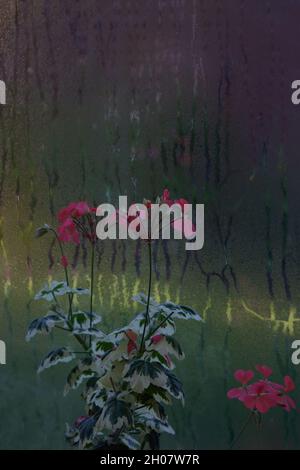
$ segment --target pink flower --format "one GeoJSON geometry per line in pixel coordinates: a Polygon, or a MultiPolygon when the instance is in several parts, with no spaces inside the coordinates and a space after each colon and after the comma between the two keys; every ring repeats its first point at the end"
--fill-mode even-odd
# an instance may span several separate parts
{"type": "Polygon", "coordinates": [[[247,394],[247,389],[243,387],[236,387],[238,388],[233,388],[228,391],[227,393],[227,397],[230,399],[237,399],[243,402],[247,394]]]}
{"type": "Polygon", "coordinates": [[[291,377],[289,376],[285,376],[284,379],[284,391],[287,393],[292,391],[295,390],[295,384],[291,377]]]}
{"type": "Polygon", "coordinates": [[[265,414],[269,409],[277,406],[281,407],[288,412],[297,407],[293,399],[287,394],[295,389],[295,385],[291,377],[287,376],[284,377],[284,384],[279,384],[269,380],[268,379],[272,373],[272,369],[270,367],[263,365],[257,365],[256,369],[262,374],[263,378],[254,383],[250,384],[248,383],[255,376],[251,370],[237,370],[234,375],[235,379],[241,383],[242,387],[232,389],[228,391],[227,396],[230,399],[236,398],[243,402],[245,407],[265,414]]]}
{"type": "Polygon", "coordinates": [[[244,400],[247,394],[247,388],[245,387],[248,383],[254,376],[254,375],[253,371],[249,370],[245,370],[239,369],[234,374],[235,379],[243,385],[242,387],[234,388],[230,389],[227,394],[228,399],[232,399],[236,398],[242,401],[244,400]]]}
{"type": "Polygon", "coordinates": [[[69,263],[68,264],[68,260],[66,256],[62,256],[60,261],[62,266],[65,268],[67,267],[69,263]]]}
{"type": "Polygon", "coordinates": [[[66,219],[74,217],[74,218],[78,218],[84,216],[82,215],[88,214],[91,210],[91,209],[86,202],[82,201],[78,202],[73,202],[71,203],[66,207],[60,210],[58,214],[58,219],[60,223],[63,223],[66,219]]]}
{"type": "Polygon", "coordinates": [[[248,386],[247,390],[247,394],[243,400],[245,406],[250,409],[257,410],[261,413],[266,413],[271,408],[276,406],[278,398],[275,391],[271,392],[269,385],[262,381],[260,381],[255,383],[248,386]]]}
{"type": "Polygon", "coordinates": [[[267,379],[271,376],[273,371],[272,370],[271,368],[265,365],[256,365],[256,370],[261,373],[264,378],[267,379]]]}
{"type": "Polygon", "coordinates": [[[64,242],[72,242],[76,244],[80,244],[80,234],[88,239],[93,243],[96,241],[95,226],[95,220],[94,216],[96,209],[89,206],[85,201],[80,201],[78,202],[72,202],[66,207],[61,209],[58,214],[58,222],[59,220],[58,233],[59,239],[64,242]]]}
{"type": "Polygon", "coordinates": [[[249,370],[245,370],[239,369],[240,370],[236,370],[236,371],[234,374],[235,379],[243,385],[246,385],[249,381],[253,379],[254,375],[253,371],[249,370]]]}
{"type": "Polygon", "coordinates": [[[290,412],[292,408],[293,409],[296,409],[296,405],[294,401],[291,397],[287,395],[285,395],[277,397],[277,405],[285,409],[285,411],[290,412]]]}
{"type": "Polygon", "coordinates": [[[173,202],[170,198],[170,191],[168,189],[164,189],[163,192],[161,199],[162,203],[166,204],[170,206],[174,203],[173,202]]]}
{"type": "Polygon", "coordinates": [[[61,241],[66,242],[72,242],[76,244],[80,244],[80,237],[75,224],[71,218],[67,218],[58,228],[58,236],[61,241]]]}

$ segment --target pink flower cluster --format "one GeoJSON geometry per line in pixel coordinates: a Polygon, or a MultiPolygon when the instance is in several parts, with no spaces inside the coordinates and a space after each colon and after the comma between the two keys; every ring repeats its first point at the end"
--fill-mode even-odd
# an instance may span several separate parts
{"type": "MultiPolygon", "coordinates": [[[[96,208],[90,207],[84,200],[79,202],[72,202],[66,207],[61,209],[58,214],[58,220],[59,224],[58,229],[58,233],[59,239],[63,242],[71,242],[76,244],[80,244],[80,235],[88,239],[92,242],[94,242],[96,238],[95,229],[95,221],[93,216],[96,212],[96,208]]],[[[66,260],[62,260],[63,265],[66,260]]]]}
{"type": "Polygon", "coordinates": [[[242,385],[239,387],[230,389],[227,394],[228,399],[237,399],[243,403],[245,407],[252,410],[256,410],[261,413],[267,413],[271,408],[280,407],[288,412],[297,407],[294,400],[287,394],[295,389],[295,385],[291,377],[285,376],[282,384],[275,383],[269,379],[273,372],[270,367],[263,365],[257,365],[256,369],[263,377],[257,381],[250,383],[254,377],[254,372],[251,370],[236,370],[233,377],[242,385]]]}

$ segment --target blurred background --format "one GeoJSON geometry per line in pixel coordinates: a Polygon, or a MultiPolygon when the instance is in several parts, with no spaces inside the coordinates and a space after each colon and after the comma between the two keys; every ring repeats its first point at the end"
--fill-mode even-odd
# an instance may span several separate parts
{"type": "MultiPolygon", "coordinates": [[[[7,366],[0,366],[0,449],[67,449],[64,439],[65,422],[71,422],[84,411],[78,391],[64,398],[62,393],[69,365],[62,365],[36,376],[36,370],[42,356],[54,345],[61,346],[65,338],[58,334],[25,343],[27,323],[46,312],[43,304],[31,300],[47,279],[62,277],[58,250],[50,238],[34,239],[35,228],[44,223],[55,224],[57,211],[72,200],[118,203],[118,194],[127,195],[130,202],[154,197],[169,187],[172,197],[205,204],[205,246],[200,252],[186,252],[183,241],[158,242],[154,249],[155,276],[153,292],[157,299],[179,301],[197,309],[205,319],[205,324],[182,322],[177,330],[187,357],[177,368],[187,394],[184,409],[179,402],[168,412],[177,435],[163,438],[162,447],[172,449],[227,449],[248,415],[240,403],[227,400],[226,391],[234,385],[233,372],[238,368],[251,368],[258,363],[266,363],[274,368],[274,380],[288,373],[296,380],[298,390],[294,395],[300,405],[298,368],[291,364],[291,342],[299,336],[300,227],[299,212],[299,139],[300,109],[291,103],[291,82],[300,78],[298,40],[300,5],[298,0],[85,0],[0,0],[0,78],[7,84],[7,104],[0,107],[0,336],[7,344],[7,366]]],[[[96,308],[103,316],[104,329],[121,326],[137,310],[130,297],[147,286],[147,252],[142,244],[130,240],[101,242],[97,254],[96,308]]],[[[250,425],[239,441],[236,448],[299,448],[299,414],[272,409],[264,418],[260,432],[250,425]]],[[[89,283],[89,260],[85,245],[68,251],[75,281],[84,288],[89,283]]]]}

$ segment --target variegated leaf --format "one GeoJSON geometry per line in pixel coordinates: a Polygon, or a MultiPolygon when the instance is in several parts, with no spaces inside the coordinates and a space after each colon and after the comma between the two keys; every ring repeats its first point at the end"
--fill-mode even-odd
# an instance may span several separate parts
{"type": "Polygon", "coordinates": [[[34,319],[29,325],[26,337],[26,341],[30,341],[34,336],[38,334],[42,334],[46,335],[50,333],[56,324],[65,323],[65,318],[61,315],[54,311],[49,311],[47,315],[41,318],[34,319]]]}
{"type": "Polygon", "coordinates": [[[168,301],[161,304],[161,306],[162,310],[168,315],[172,313],[172,318],[175,319],[185,319],[183,320],[193,319],[199,321],[203,321],[203,320],[199,314],[194,310],[190,307],[182,305],[177,305],[170,301],[168,301]]]}
{"type": "Polygon", "coordinates": [[[157,334],[148,341],[148,347],[154,350],[159,352],[163,356],[171,354],[175,356],[178,359],[184,359],[184,354],[179,343],[175,338],[171,336],[166,336],[161,334],[157,334]]]}
{"type": "Polygon", "coordinates": [[[38,369],[38,373],[59,363],[67,363],[74,359],[76,357],[74,353],[67,348],[66,347],[62,347],[55,350],[50,351],[47,355],[42,361],[38,369]]]}
{"type": "Polygon", "coordinates": [[[149,360],[138,359],[134,361],[124,369],[125,375],[124,380],[129,382],[131,387],[134,391],[138,393],[142,393],[146,389],[152,384],[164,388],[167,380],[166,372],[167,370],[163,365],[158,362],[153,362],[149,360]]]}
{"type": "Polygon", "coordinates": [[[98,324],[102,321],[101,316],[93,312],[92,314],[89,312],[81,311],[77,311],[72,313],[72,323],[73,329],[85,329],[90,328],[91,324],[94,325],[98,324]]]}
{"type": "Polygon", "coordinates": [[[153,413],[151,411],[142,409],[143,410],[138,410],[135,414],[135,416],[136,422],[142,424],[147,427],[159,433],[165,432],[174,435],[175,433],[174,429],[170,426],[167,420],[162,420],[160,419],[153,413]]]}
{"type": "Polygon", "coordinates": [[[66,281],[57,281],[53,280],[50,284],[46,284],[35,296],[35,300],[41,300],[41,299],[52,302],[55,298],[55,297],[64,295],[68,294],[79,295],[87,295],[90,293],[89,289],[79,288],[73,288],[67,285],[66,281]]]}
{"type": "Polygon", "coordinates": [[[105,405],[97,422],[97,429],[101,431],[104,429],[108,429],[108,430],[113,432],[123,428],[123,427],[127,428],[133,425],[133,418],[129,404],[122,400],[120,400],[116,395],[107,400],[105,405]]]}
{"type": "Polygon", "coordinates": [[[183,403],[184,401],[184,394],[182,384],[178,378],[172,372],[168,370],[167,373],[167,381],[165,387],[168,391],[174,398],[182,400],[183,403]]]}
{"type": "Polygon", "coordinates": [[[127,433],[122,433],[120,437],[121,442],[130,449],[133,450],[139,450],[141,445],[133,436],[127,433]]]}
{"type": "Polygon", "coordinates": [[[90,357],[87,357],[81,360],[80,360],[78,364],[72,369],[67,378],[67,382],[64,389],[64,396],[72,389],[78,388],[81,383],[85,380],[95,375],[95,371],[91,370],[92,360],[90,357]]]}
{"type": "MultiPolygon", "coordinates": [[[[139,303],[143,305],[147,305],[148,301],[148,297],[143,293],[141,292],[136,295],[132,297],[132,300],[139,303]]],[[[150,297],[149,304],[150,308],[157,308],[159,305],[154,299],[150,297]]]]}

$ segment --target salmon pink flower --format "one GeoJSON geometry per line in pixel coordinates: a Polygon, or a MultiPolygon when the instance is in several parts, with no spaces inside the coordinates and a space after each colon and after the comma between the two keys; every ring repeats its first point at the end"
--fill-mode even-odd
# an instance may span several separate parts
{"type": "Polygon", "coordinates": [[[279,396],[277,399],[277,405],[281,407],[286,411],[289,412],[293,409],[296,409],[296,405],[293,399],[288,395],[282,395],[284,396],[279,396]]]}
{"type": "Polygon", "coordinates": [[[269,385],[262,381],[260,381],[253,384],[249,385],[247,390],[247,394],[244,399],[243,402],[246,407],[250,409],[259,411],[260,413],[264,413],[268,412],[270,408],[275,407],[277,404],[278,399],[277,395],[275,391],[271,391],[269,385]]]}
{"type": "Polygon", "coordinates": [[[245,386],[247,385],[250,380],[254,377],[254,375],[253,371],[249,370],[244,370],[240,369],[235,372],[234,376],[236,380],[242,384],[242,387],[233,388],[228,391],[227,396],[230,399],[238,398],[241,401],[243,401],[247,394],[247,390],[245,386]]]}
{"type": "Polygon", "coordinates": [[[59,222],[58,233],[59,239],[64,242],[72,242],[76,244],[80,244],[80,235],[95,243],[96,239],[95,226],[95,215],[96,209],[90,206],[84,201],[77,202],[72,202],[66,207],[60,210],[57,217],[59,222]]]}
{"type": "Polygon", "coordinates": [[[80,239],[79,234],[76,228],[76,226],[72,219],[68,218],[58,227],[58,236],[61,241],[66,242],[72,242],[76,244],[80,244],[80,239]]]}
{"type": "Polygon", "coordinates": [[[60,223],[63,223],[66,219],[74,217],[74,218],[78,218],[83,216],[84,215],[89,213],[91,209],[90,208],[86,202],[81,201],[79,202],[74,202],[70,203],[67,207],[61,209],[58,214],[58,219],[60,223]]]}
{"type": "Polygon", "coordinates": [[[264,378],[267,379],[271,376],[273,372],[271,368],[265,365],[256,365],[256,370],[261,373],[264,378]]]}
{"type": "Polygon", "coordinates": [[[243,385],[244,385],[248,384],[252,378],[253,380],[254,374],[252,370],[246,370],[238,369],[240,370],[236,370],[236,371],[234,374],[235,379],[243,385]]]}
{"type": "Polygon", "coordinates": [[[295,384],[291,377],[289,376],[285,376],[284,379],[284,391],[287,393],[292,391],[295,390],[295,384]]]}

